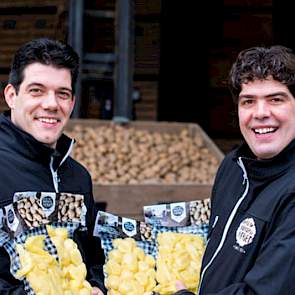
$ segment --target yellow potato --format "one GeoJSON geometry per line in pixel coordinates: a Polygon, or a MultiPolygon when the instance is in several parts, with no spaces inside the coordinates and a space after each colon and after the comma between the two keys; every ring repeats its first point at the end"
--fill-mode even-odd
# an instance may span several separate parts
{"type": "Polygon", "coordinates": [[[196,235],[180,233],[167,232],[158,234],[158,241],[159,245],[158,250],[158,257],[156,263],[156,277],[158,284],[154,290],[162,295],[168,295],[176,292],[175,284],[177,279],[178,280],[182,281],[191,292],[196,292],[199,281],[199,275],[201,264],[201,258],[205,247],[203,239],[196,235]]]}
{"type": "Polygon", "coordinates": [[[144,295],[150,294],[156,284],[155,277],[155,272],[154,268],[155,264],[155,260],[152,256],[146,255],[142,249],[138,247],[134,239],[127,238],[125,239],[115,239],[113,242],[114,249],[109,252],[107,264],[106,262],[104,269],[107,274],[107,278],[105,280],[106,287],[108,288],[108,295],[144,295]]]}

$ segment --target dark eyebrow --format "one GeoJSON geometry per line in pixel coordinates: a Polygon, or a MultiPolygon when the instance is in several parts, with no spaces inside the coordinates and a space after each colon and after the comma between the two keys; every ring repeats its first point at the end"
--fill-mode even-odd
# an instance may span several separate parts
{"type": "Polygon", "coordinates": [[[27,88],[34,86],[45,87],[43,84],[35,82],[31,82],[33,83],[28,84],[26,88],[27,88]]]}
{"type": "Polygon", "coordinates": [[[288,95],[286,92],[280,91],[278,92],[277,92],[267,95],[266,97],[281,96],[287,97],[288,95]]]}
{"type": "MultiPolygon", "coordinates": [[[[275,92],[267,95],[264,97],[268,98],[276,96],[279,96],[288,97],[288,94],[286,92],[282,91],[277,91],[279,92],[275,92]]],[[[245,94],[243,95],[239,95],[239,99],[246,98],[252,98],[258,96],[254,94],[245,94]]]]}

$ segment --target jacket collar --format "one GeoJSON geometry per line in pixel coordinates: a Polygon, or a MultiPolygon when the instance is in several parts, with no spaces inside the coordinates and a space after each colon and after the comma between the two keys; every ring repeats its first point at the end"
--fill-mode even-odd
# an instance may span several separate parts
{"type": "Polygon", "coordinates": [[[0,115],[0,138],[1,136],[0,146],[4,145],[9,147],[13,151],[24,156],[24,157],[28,158],[49,164],[51,156],[55,157],[54,158],[54,166],[58,167],[60,163],[63,159],[69,152],[72,146],[74,141],[64,134],[60,137],[57,143],[56,149],[53,149],[42,143],[38,141],[32,136],[28,133],[19,128],[14,124],[12,122],[10,118],[10,112],[8,111],[0,115]]]}
{"type": "Polygon", "coordinates": [[[254,155],[248,146],[245,142],[236,150],[234,156],[234,160],[238,160],[238,157],[242,157],[243,162],[246,168],[248,176],[249,176],[258,180],[262,180],[262,179],[275,177],[283,173],[291,166],[295,164],[295,138],[289,145],[280,153],[271,159],[261,160],[256,159],[254,155]]]}

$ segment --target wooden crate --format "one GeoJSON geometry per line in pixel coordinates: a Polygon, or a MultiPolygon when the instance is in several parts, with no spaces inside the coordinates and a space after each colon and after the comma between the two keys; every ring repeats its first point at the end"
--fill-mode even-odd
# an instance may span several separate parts
{"type": "MultiPolygon", "coordinates": [[[[212,184],[202,184],[194,183],[192,184],[174,184],[170,185],[156,184],[100,185],[93,185],[94,197],[96,202],[105,202],[107,205],[106,210],[111,213],[123,216],[134,218],[141,220],[143,216],[142,210],[143,206],[152,204],[203,199],[210,197],[212,184]]],[[[153,132],[178,133],[186,127],[192,136],[198,134],[202,137],[206,147],[214,154],[220,163],[224,156],[220,150],[199,125],[187,123],[165,122],[156,122],[132,121],[126,125],[139,130],[146,130],[153,132]]],[[[76,125],[95,127],[109,125],[110,121],[97,120],[93,119],[71,119],[66,130],[70,130],[76,125]]]]}

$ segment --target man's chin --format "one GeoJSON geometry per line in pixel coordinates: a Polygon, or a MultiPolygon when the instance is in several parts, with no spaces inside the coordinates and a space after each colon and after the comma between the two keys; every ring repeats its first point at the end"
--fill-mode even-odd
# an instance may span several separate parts
{"type": "Polygon", "coordinates": [[[52,148],[55,148],[56,146],[57,141],[59,137],[55,136],[53,137],[43,136],[36,136],[35,139],[40,142],[52,148]]]}
{"type": "Polygon", "coordinates": [[[279,153],[275,150],[258,150],[254,151],[254,153],[258,159],[260,159],[265,160],[270,159],[276,156],[279,153]]]}

